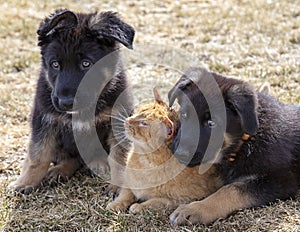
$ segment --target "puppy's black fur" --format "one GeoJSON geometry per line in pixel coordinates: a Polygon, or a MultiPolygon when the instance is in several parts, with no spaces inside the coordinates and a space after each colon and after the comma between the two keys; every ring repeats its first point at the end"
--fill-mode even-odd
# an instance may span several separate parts
{"type": "Polygon", "coordinates": [[[192,223],[208,223],[225,216],[240,208],[265,205],[278,199],[285,199],[294,197],[300,186],[300,107],[282,104],[272,97],[264,93],[255,91],[250,85],[242,81],[226,77],[200,69],[193,68],[180,78],[176,85],[169,93],[170,106],[177,98],[184,118],[181,118],[181,124],[177,136],[172,145],[172,150],[179,161],[189,166],[199,165],[202,161],[210,139],[212,124],[214,128],[226,123],[226,130],[223,145],[217,159],[205,161],[216,163],[223,180],[224,186],[208,198],[196,204],[183,206],[177,209],[170,217],[173,224],[186,224],[188,217],[192,223]],[[214,90],[207,87],[207,81],[216,82],[224,100],[226,113],[226,121],[218,118],[211,118],[210,111],[206,98],[214,95],[214,90]],[[200,137],[193,139],[193,132],[199,122],[200,137]],[[191,141],[198,143],[195,152],[189,150],[191,141]],[[192,107],[197,112],[194,116],[190,114],[192,107]],[[216,205],[216,201],[223,201],[216,205]],[[200,91],[198,85],[202,87],[200,91]]]}
{"type": "MultiPolygon", "coordinates": [[[[99,139],[92,136],[91,129],[95,125],[98,136],[106,152],[111,152],[110,147],[118,142],[112,138],[111,120],[110,116],[114,104],[122,92],[122,100],[127,106],[120,111],[127,111],[121,113],[128,113],[132,107],[126,76],[119,55],[119,43],[131,49],[134,37],[134,29],[120,19],[115,12],[107,12],[87,14],[77,13],[67,10],[58,10],[43,21],[38,30],[38,44],[41,48],[42,64],[40,75],[38,81],[31,122],[32,129],[29,153],[23,165],[22,173],[14,184],[17,189],[30,189],[39,185],[43,178],[70,177],[83,163],[74,140],[73,129],[84,135],[89,144],[85,145],[87,152],[92,154],[87,160],[93,162],[94,156],[102,155],[93,150],[95,144],[99,139]],[[99,94],[97,89],[87,89],[82,95],[82,104],[75,104],[78,88],[84,76],[96,62],[113,52],[104,68],[99,70],[97,83],[108,81],[96,102],[95,111],[95,122],[86,117],[86,121],[72,122],[72,114],[84,114],[92,105],[91,99],[99,94]],[[55,165],[48,169],[51,162],[55,165]],[[85,107],[75,108],[79,105],[85,107]]],[[[126,153],[123,148],[117,146],[114,150],[115,157],[126,153]]],[[[105,169],[107,160],[101,166],[105,169]]]]}

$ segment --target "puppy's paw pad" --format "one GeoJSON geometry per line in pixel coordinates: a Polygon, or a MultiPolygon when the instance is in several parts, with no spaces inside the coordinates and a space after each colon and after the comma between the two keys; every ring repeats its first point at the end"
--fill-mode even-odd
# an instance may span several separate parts
{"type": "Polygon", "coordinates": [[[119,212],[125,212],[127,208],[127,205],[121,202],[112,202],[108,204],[106,208],[108,210],[119,212]]]}
{"type": "Polygon", "coordinates": [[[134,214],[141,213],[143,212],[145,208],[142,204],[136,203],[132,205],[131,205],[129,209],[129,213],[130,212],[134,214]]]}
{"type": "Polygon", "coordinates": [[[15,181],[11,183],[7,186],[7,191],[11,192],[24,194],[27,195],[31,193],[35,188],[34,186],[21,184],[16,181],[15,181]]]}
{"type": "Polygon", "coordinates": [[[206,225],[212,222],[217,219],[218,219],[217,212],[212,211],[211,212],[210,207],[206,207],[206,205],[200,204],[196,204],[190,203],[192,204],[183,205],[179,206],[170,216],[170,223],[173,225],[180,225],[201,224],[206,224],[206,225]]]}
{"type": "Polygon", "coordinates": [[[96,160],[91,162],[87,165],[91,171],[92,171],[94,175],[100,176],[105,179],[109,179],[110,177],[109,167],[107,163],[102,161],[101,161],[96,160]]]}
{"type": "Polygon", "coordinates": [[[184,225],[188,223],[189,214],[185,210],[185,206],[187,205],[181,205],[170,215],[169,220],[170,218],[170,223],[175,226],[180,225],[184,225]]]}
{"type": "Polygon", "coordinates": [[[33,186],[26,186],[19,189],[16,189],[16,191],[21,193],[27,195],[33,192],[35,189],[33,186]]]}
{"type": "Polygon", "coordinates": [[[68,180],[68,176],[61,167],[55,166],[49,169],[47,174],[45,178],[43,178],[47,181],[52,182],[66,182],[68,180]]]}

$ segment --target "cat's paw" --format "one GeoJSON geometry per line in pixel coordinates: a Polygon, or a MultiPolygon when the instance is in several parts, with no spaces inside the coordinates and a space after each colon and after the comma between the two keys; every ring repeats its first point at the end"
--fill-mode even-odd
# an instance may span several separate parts
{"type": "Polygon", "coordinates": [[[105,192],[105,194],[108,196],[113,198],[113,199],[117,197],[119,195],[121,188],[119,186],[111,184],[110,184],[106,187],[105,192]]]}
{"type": "Polygon", "coordinates": [[[114,201],[110,203],[109,203],[106,208],[108,210],[119,212],[125,212],[128,206],[129,205],[125,202],[114,201]]]}
{"type": "Polygon", "coordinates": [[[129,211],[131,213],[135,214],[142,213],[145,209],[146,208],[143,204],[135,203],[134,204],[130,206],[129,211]]]}

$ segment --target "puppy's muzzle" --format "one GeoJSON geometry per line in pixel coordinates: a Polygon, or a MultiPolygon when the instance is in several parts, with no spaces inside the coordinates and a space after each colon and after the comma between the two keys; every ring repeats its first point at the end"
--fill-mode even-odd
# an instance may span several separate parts
{"type": "Polygon", "coordinates": [[[73,109],[74,98],[72,97],[60,97],[60,98],[54,95],[52,95],[52,101],[53,105],[58,112],[63,112],[72,111],[73,109]]]}
{"type": "Polygon", "coordinates": [[[63,111],[71,111],[73,107],[74,98],[70,97],[67,97],[63,98],[59,98],[58,100],[58,104],[59,108],[63,111]]]}

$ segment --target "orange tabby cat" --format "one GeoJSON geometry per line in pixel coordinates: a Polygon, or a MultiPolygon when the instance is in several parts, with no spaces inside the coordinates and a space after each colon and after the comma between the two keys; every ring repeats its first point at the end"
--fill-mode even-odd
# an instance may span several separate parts
{"type": "Polygon", "coordinates": [[[119,211],[124,211],[130,206],[129,211],[134,213],[149,208],[165,208],[172,209],[176,207],[180,204],[187,203],[203,198],[211,194],[219,188],[222,184],[214,166],[210,168],[204,174],[199,174],[199,166],[193,167],[192,168],[181,165],[171,153],[170,146],[172,140],[176,132],[176,125],[178,121],[178,117],[177,113],[163,102],[154,88],[155,102],[145,103],[135,110],[135,114],[125,120],[126,135],[133,143],[132,149],[128,155],[124,177],[124,185],[121,190],[119,196],[112,202],[108,204],[107,209],[119,211]]]}

